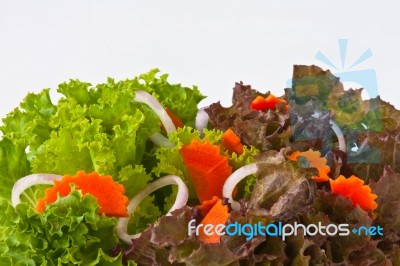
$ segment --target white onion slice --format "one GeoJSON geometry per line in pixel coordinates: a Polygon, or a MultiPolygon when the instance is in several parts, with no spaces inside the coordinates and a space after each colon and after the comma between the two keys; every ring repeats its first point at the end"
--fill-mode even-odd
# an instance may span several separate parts
{"type": "Polygon", "coordinates": [[[160,147],[160,146],[164,147],[171,148],[175,147],[175,144],[170,141],[170,140],[160,133],[157,132],[150,136],[150,139],[155,145],[160,147]]]}
{"type": "MultiPolygon", "coordinates": [[[[171,212],[182,207],[187,204],[189,194],[186,186],[182,179],[177,176],[173,175],[168,175],[151,183],[132,198],[129,203],[127,208],[130,216],[134,211],[145,198],[151,193],[165,186],[170,185],[178,185],[178,191],[176,199],[174,204],[171,208],[166,215],[170,215],[171,212]]],[[[125,218],[119,218],[117,226],[117,233],[120,239],[124,241],[128,244],[130,244],[132,239],[138,238],[142,233],[138,233],[134,235],[128,235],[127,230],[128,224],[130,217],[125,218]]]]}
{"type": "Polygon", "coordinates": [[[346,146],[346,144],[344,136],[340,128],[336,123],[334,120],[330,119],[329,123],[332,125],[332,128],[338,139],[339,143],[339,149],[344,152],[346,152],[347,151],[346,146]]]}
{"type": "Polygon", "coordinates": [[[231,208],[234,210],[238,210],[240,209],[240,205],[238,202],[234,201],[232,195],[233,191],[238,183],[246,177],[250,175],[255,174],[257,171],[257,167],[256,163],[252,163],[252,164],[247,165],[240,168],[228,177],[224,184],[223,189],[223,196],[224,198],[228,198],[229,203],[231,204],[231,208]]]}
{"type": "Polygon", "coordinates": [[[202,137],[203,135],[203,130],[207,127],[209,119],[209,117],[207,113],[205,111],[206,108],[209,108],[207,107],[203,107],[199,109],[197,113],[195,123],[196,128],[200,133],[202,137]]]}
{"type": "Polygon", "coordinates": [[[136,91],[134,101],[146,104],[147,105],[156,113],[163,125],[167,133],[175,132],[176,128],[172,120],[166,111],[158,101],[153,96],[148,93],[144,91],[136,91]]]}
{"type": "Polygon", "coordinates": [[[15,207],[21,202],[20,199],[20,195],[28,188],[35,185],[39,185],[43,184],[48,185],[54,185],[54,180],[59,180],[63,177],[61,175],[51,174],[33,174],[24,177],[18,180],[14,185],[12,189],[12,206],[15,207]]]}

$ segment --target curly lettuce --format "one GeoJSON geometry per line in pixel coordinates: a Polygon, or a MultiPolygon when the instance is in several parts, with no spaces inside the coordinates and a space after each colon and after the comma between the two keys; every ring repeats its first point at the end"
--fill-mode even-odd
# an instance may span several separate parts
{"type": "Polygon", "coordinates": [[[20,204],[14,209],[3,198],[0,202],[1,213],[0,236],[2,240],[0,244],[0,264],[5,265],[64,265],[72,263],[76,265],[122,265],[122,256],[113,257],[109,255],[112,248],[119,241],[115,233],[116,219],[98,215],[99,207],[95,198],[89,194],[83,195],[79,190],[73,190],[68,196],[59,198],[55,203],[49,205],[43,213],[38,213],[25,203],[20,204]]]}
{"type": "MultiPolygon", "coordinates": [[[[152,151],[155,147],[148,138],[155,133],[164,133],[159,119],[149,107],[133,100],[137,91],[146,91],[159,100],[162,106],[178,116],[185,124],[194,125],[198,102],[204,98],[196,87],[190,88],[167,82],[168,75],[160,75],[156,69],[132,79],[116,81],[110,78],[105,83],[92,86],[90,83],[74,80],[60,84],[57,91],[63,96],[56,104],[51,101],[49,88],[37,93],[29,93],[21,103],[19,108],[16,108],[4,118],[0,129],[3,135],[0,141],[0,179],[3,185],[0,189],[0,199],[2,203],[2,224],[0,237],[3,265],[19,264],[48,264],[52,265],[72,263],[86,265],[121,265],[121,257],[113,258],[108,255],[110,250],[117,242],[115,230],[116,221],[112,218],[97,217],[95,200],[84,197],[80,200],[76,192],[49,206],[45,214],[36,214],[33,208],[38,198],[43,196],[45,186],[37,186],[27,189],[21,196],[22,203],[17,206],[15,210],[9,205],[13,185],[19,178],[34,173],[74,174],[81,169],[87,172],[95,171],[102,175],[110,175],[118,182],[124,185],[128,198],[132,197],[145,187],[154,177],[149,174],[158,160],[152,151]],[[62,213],[60,206],[71,204],[71,211],[62,213]],[[53,226],[59,223],[60,229],[53,233],[53,226]],[[27,241],[21,241],[26,236],[27,241]]],[[[142,231],[163,212],[165,202],[156,200],[153,195],[144,200],[137,209],[129,224],[129,231],[142,231]]]]}

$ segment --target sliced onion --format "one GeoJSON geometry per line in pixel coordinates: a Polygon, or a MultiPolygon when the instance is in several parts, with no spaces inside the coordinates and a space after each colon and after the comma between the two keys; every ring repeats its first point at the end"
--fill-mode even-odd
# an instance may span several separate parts
{"type": "Polygon", "coordinates": [[[134,101],[146,104],[147,105],[156,113],[163,125],[167,133],[175,132],[176,128],[172,120],[166,111],[158,101],[153,96],[148,93],[144,91],[137,91],[135,95],[134,101]]]}
{"type": "Polygon", "coordinates": [[[196,128],[200,133],[203,137],[203,130],[207,127],[209,119],[209,117],[207,113],[205,111],[206,108],[209,108],[207,107],[203,107],[199,109],[196,116],[196,120],[195,122],[196,128]]]}
{"type": "MultiPolygon", "coordinates": [[[[182,179],[177,176],[173,175],[168,175],[157,180],[150,184],[133,197],[130,201],[127,208],[129,216],[132,214],[139,205],[148,195],[157,190],[165,186],[170,185],[178,185],[178,193],[174,204],[171,208],[166,215],[170,215],[171,212],[184,206],[187,204],[189,194],[188,193],[188,189],[182,179]]],[[[117,233],[120,239],[124,241],[128,244],[130,244],[132,239],[138,238],[142,234],[129,235],[127,232],[128,223],[130,218],[128,217],[126,218],[119,218],[117,226],[117,233]]]]}
{"type": "Polygon", "coordinates": [[[344,152],[346,152],[346,144],[344,136],[340,128],[336,123],[334,120],[330,119],[329,123],[332,125],[332,128],[338,139],[339,143],[339,149],[344,152]]]}
{"type": "Polygon", "coordinates": [[[175,144],[170,141],[170,140],[160,133],[157,132],[150,136],[150,140],[157,146],[168,147],[166,148],[171,148],[175,147],[175,144]]]}
{"type": "Polygon", "coordinates": [[[240,208],[240,204],[237,202],[233,200],[232,194],[234,190],[238,183],[246,177],[250,175],[255,174],[257,171],[257,167],[256,163],[253,163],[242,167],[237,170],[231,175],[228,177],[224,184],[223,189],[223,196],[224,198],[228,198],[228,200],[231,205],[232,209],[237,210],[241,209],[240,208]]]}
{"type": "Polygon", "coordinates": [[[35,185],[43,185],[41,184],[50,185],[54,185],[54,180],[59,180],[63,177],[61,175],[51,174],[33,174],[24,177],[18,180],[14,185],[12,189],[12,206],[15,207],[21,202],[20,199],[20,195],[28,188],[35,185]]]}

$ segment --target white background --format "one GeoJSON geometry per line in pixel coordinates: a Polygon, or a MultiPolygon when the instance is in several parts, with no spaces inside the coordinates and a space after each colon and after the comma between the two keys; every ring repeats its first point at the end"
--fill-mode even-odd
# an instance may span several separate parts
{"type": "Polygon", "coordinates": [[[321,51],[338,66],[341,66],[337,40],[344,38],[349,40],[345,71],[368,47],[373,53],[373,57],[351,70],[376,69],[379,91],[383,98],[400,107],[399,77],[400,47],[400,7],[393,1],[286,1],[274,3],[268,1],[113,1],[6,1],[0,0],[0,118],[19,104],[27,92],[37,92],[44,88],[51,87],[55,97],[57,85],[71,78],[76,78],[96,84],[105,81],[107,77],[122,79],[132,77],[156,67],[169,74],[171,82],[179,82],[187,86],[198,85],[201,91],[209,97],[200,104],[204,106],[220,99],[225,106],[230,103],[231,89],[236,81],[242,81],[262,91],[270,90],[279,95],[283,94],[287,79],[291,77],[293,64],[318,64],[324,68],[328,66],[315,60],[316,52],[321,51]]]}

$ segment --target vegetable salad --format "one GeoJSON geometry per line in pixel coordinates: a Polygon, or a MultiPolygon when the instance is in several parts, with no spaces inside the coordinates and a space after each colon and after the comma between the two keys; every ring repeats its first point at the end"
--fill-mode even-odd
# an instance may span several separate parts
{"type": "Polygon", "coordinates": [[[379,98],[365,100],[361,98],[362,89],[344,89],[338,77],[316,66],[294,65],[292,88],[285,89],[280,97],[239,82],[233,87],[232,106],[224,107],[218,102],[199,109],[198,104],[204,97],[196,87],[190,88],[168,82],[168,76],[155,69],[132,79],[117,81],[109,78],[106,83],[94,86],[76,79],[60,84],[57,91],[63,95],[56,104],[51,101],[48,89],[27,95],[20,105],[5,117],[0,128],[3,134],[0,143],[0,265],[397,265],[400,261],[400,185],[400,110],[379,98]],[[379,226],[383,228],[383,235],[295,235],[287,237],[257,235],[250,239],[243,235],[194,234],[187,229],[191,220],[197,224],[295,224],[348,224],[353,227],[379,226]]]}

